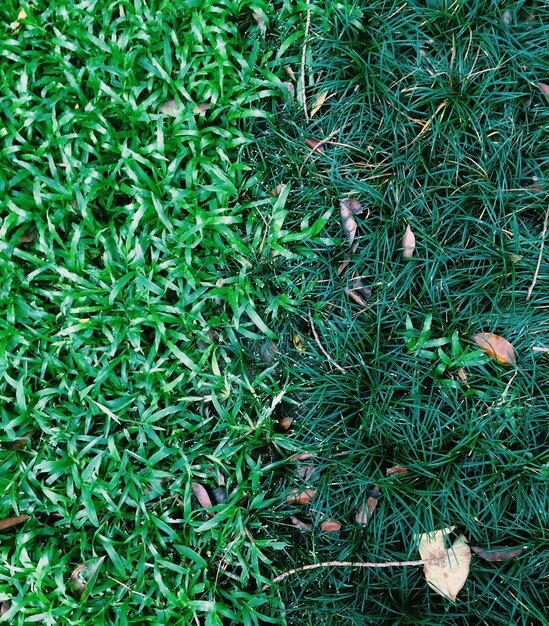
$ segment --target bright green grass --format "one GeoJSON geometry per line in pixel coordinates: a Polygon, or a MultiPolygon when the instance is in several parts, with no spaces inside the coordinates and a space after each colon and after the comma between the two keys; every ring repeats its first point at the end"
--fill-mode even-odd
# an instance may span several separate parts
{"type": "Polygon", "coordinates": [[[542,3],[457,2],[313,3],[305,72],[309,108],[322,90],[334,94],[309,122],[299,102],[285,99],[289,65],[299,80],[306,4],[249,2],[34,2],[19,32],[10,32],[20,6],[11,0],[2,7],[0,167],[1,384],[0,518],[29,513],[28,522],[2,532],[0,547],[0,601],[6,601],[3,621],[15,624],[451,624],[546,625],[547,583],[548,355],[531,347],[546,347],[549,274],[546,250],[531,300],[525,300],[538,260],[549,179],[547,140],[549,101],[535,84],[549,79],[549,10],[542,3]],[[455,523],[472,542],[527,546],[520,559],[499,565],[476,560],[454,607],[428,589],[418,568],[368,571],[320,570],[291,577],[263,593],[263,584],[290,567],[331,559],[388,561],[418,558],[411,535],[455,523]],[[406,349],[406,318],[418,329],[432,313],[431,339],[458,336],[466,353],[472,331],[497,331],[515,344],[519,370],[486,362],[468,369],[469,391],[456,382],[455,370],[434,374],[443,356],[432,361],[406,349]],[[285,503],[285,489],[303,484],[286,458],[295,450],[317,452],[318,495],[309,509],[285,503]],[[359,223],[359,251],[340,278],[336,267],[347,255],[338,216],[338,199],[352,192],[370,211],[359,223]],[[84,560],[107,556],[86,602],[73,600],[68,589],[69,574],[84,560]],[[208,519],[191,494],[192,481],[215,489],[224,475],[228,500],[208,519]],[[337,534],[304,533],[291,526],[289,515],[330,515],[344,524],[337,534]],[[343,290],[355,270],[374,291],[366,312],[349,300],[343,290]],[[355,510],[374,484],[383,491],[373,519],[365,529],[354,525],[355,510]],[[417,236],[416,258],[404,264],[399,249],[406,218],[417,236]],[[323,156],[306,157],[305,137],[324,138],[337,129],[323,156]],[[323,346],[346,372],[329,365],[311,333],[311,315],[323,346]],[[396,463],[409,467],[406,477],[385,479],[385,469],[396,463]],[[295,418],[289,434],[275,432],[280,414],[295,418]],[[175,99],[176,116],[161,114],[162,103],[175,99]],[[33,242],[19,241],[33,223],[38,231],[33,242]],[[278,183],[288,185],[278,200],[269,194],[278,183]],[[265,37],[253,13],[266,21],[265,37]],[[305,350],[294,349],[297,334],[305,350]]]}

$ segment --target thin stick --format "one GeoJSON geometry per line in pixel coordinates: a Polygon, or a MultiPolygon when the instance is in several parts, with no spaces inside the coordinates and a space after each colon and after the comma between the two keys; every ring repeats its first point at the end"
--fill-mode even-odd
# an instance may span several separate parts
{"type": "Polygon", "coordinates": [[[324,355],[336,368],[345,373],[345,369],[340,366],[327,352],[324,348],[321,343],[318,335],[315,328],[311,315],[309,313],[309,319],[312,331],[317,344],[324,355]]]}
{"type": "MultiPolygon", "coordinates": [[[[376,563],[362,562],[331,561],[311,564],[292,569],[278,576],[270,582],[274,585],[289,576],[299,572],[326,567],[342,567],[365,568],[383,568],[394,567],[415,566],[440,563],[443,559],[428,559],[411,561],[391,562],[376,563]]],[[[269,586],[267,585],[263,587],[264,591],[269,586]]]]}
{"type": "Polygon", "coordinates": [[[305,118],[308,122],[309,118],[306,102],[305,77],[306,51],[309,32],[311,15],[310,0],[307,0],[306,27],[305,25],[304,41],[302,49],[301,68],[301,82],[302,86],[301,88],[303,107],[305,118]]]}
{"type": "Polygon", "coordinates": [[[544,246],[545,240],[545,236],[547,231],[549,216],[549,205],[545,215],[543,227],[541,235],[541,244],[537,264],[533,280],[528,290],[526,300],[527,302],[530,298],[538,277],[541,264],[544,246]]]}

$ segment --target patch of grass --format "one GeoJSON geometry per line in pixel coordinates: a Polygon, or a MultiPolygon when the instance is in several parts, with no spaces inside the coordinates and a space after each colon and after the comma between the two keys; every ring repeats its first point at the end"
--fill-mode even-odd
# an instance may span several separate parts
{"type": "Polygon", "coordinates": [[[278,3],[217,1],[34,3],[20,5],[10,0],[0,8],[4,38],[1,50],[0,257],[1,286],[0,353],[0,519],[26,514],[31,518],[2,531],[0,554],[0,621],[16,624],[365,624],[543,624],[547,565],[547,366],[545,328],[548,272],[545,254],[531,300],[525,298],[536,268],[547,195],[547,155],[543,143],[549,104],[535,83],[549,78],[546,6],[514,3],[504,17],[499,3],[278,3]],[[412,534],[456,523],[472,542],[528,545],[520,559],[500,565],[476,561],[455,607],[429,591],[419,570],[313,570],[263,589],[277,573],[322,559],[388,561],[416,558],[412,534]],[[412,343],[430,315],[429,339],[456,338],[464,355],[473,352],[471,332],[494,331],[513,342],[520,362],[517,371],[487,361],[465,366],[469,388],[463,387],[454,371],[459,356],[443,345],[451,364],[436,350],[432,359],[412,343]],[[339,221],[339,197],[352,194],[369,210],[359,221],[358,250],[341,276],[336,268],[348,256],[339,221]],[[84,602],[71,594],[70,575],[80,564],[106,556],[84,602]],[[356,510],[375,484],[382,490],[373,518],[364,529],[354,523],[356,510]],[[346,296],[355,271],[374,292],[364,311],[346,296]],[[315,475],[301,478],[287,458],[295,452],[314,452],[315,475]],[[286,503],[286,489],[308,485],[318,493],[307,507],[286,503]],[[406,220],[418,239],[414,260],[403,262],[399,247],[406,220]],[[330,96],[315,115],[305,120],[301,100],[304,76],[309,109],[324,90],[330,96]],[[215,506],[207,513],[193,494],[193,482],[205,487],[215,506]],[[318,532],[323,515],[343,523],[339,533],[318,532]],[[326,139],[324,154],[310,154],[304,138],[326,139]],[[395,463],[408,467],[408,475],[387,478],[384,470],[395,463]],[[290,524],[292,513],[315,526],[309,534],[290,524]],[[282,433],[276,422],[282,417],[294,419],[291,430],[282,433]],[[310,31],[302,69],[304,29],[310,11],[310,31]]]}

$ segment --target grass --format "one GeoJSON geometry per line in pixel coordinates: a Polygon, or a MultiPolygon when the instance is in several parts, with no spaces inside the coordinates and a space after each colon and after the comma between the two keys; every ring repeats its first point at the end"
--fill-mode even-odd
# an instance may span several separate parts
{"type": "Polygon", "coordinates": [[[549,82],[548,9],[542,3],[448,2],[369,3],[153,2],[16,3],[11,0],[0,9],[2,27],[0,164],[1,380],[0,520],[23,514],[31,518],[0,531],[0,623],[27,624],[488,624],[547,625],[547,351],[547,318],[549,275],[546,247],[531,298],[526,299],[539,259],[549,180],[546,142],[549,102],[536,83],[549,82]],[[264,590],[269,580],[293,567],[326,560],[388,561],[418,559],[413,534],[456,524],[473,544],[525,545],[523,555],[505,564],[473,560],[468,581],[454,606],[428,589],[417,567],[369,571],[335,568],[303,572],[264,590]],[[475,332],[494,332],[514,343],[519,368],[504,367],[477,355],[469,336],[475,332]],[[336,268],[349,256],[338,216],[340,198],[352,194],[368,211],[358,219],[358,249],[340,276],[336,268]],[[105,556],[84,600],[71,591],[70,576],[79,565],[105,556]],[[376,485],[382,494],[367,526],[355,524],[356,510],[376,485]],[[373,292],[363,309],[345,295],[355,271],[373,292]],[[301,478],[288,458],[296,452],[313,452],[314,475],[301,478]],[[400,242],[407,220],[418,241],[412,261],[401,260],[400,242]],[[309,505],[287,503],[287,489],[308,485],[318,492],[309,505]],[[206,486],[214,507],[208,516],[193,494],[192,482],[206,486]],[[311,153],[304,139],[328,139],[323,154],[311,153]],[[343,524],[337,533],[320,532],[324,516],[343,524]],[[448,340],[438,349],[421,352],[415,341],[448,340]],[[386,477],[385,470],[395,464],[408,467],[407,475],[386,477]],[[311,533],[294,527],[290,514],[314,525],[311,533]],[[457,365],[470,357],[466,370],[468,388],[457,377],[457,365]],[[329,96],[314,116],[310,113],[318,95],[329,96]],[[309,39],[303,49],[306,13],[310,12],[309,39]],[[286,432],[277,423],[284,417],[294,420],[286,432]],[[22,5],[28,16],[12,26],[22,5]],[[305,78],[307,117],[302,107],[305,78]]]}

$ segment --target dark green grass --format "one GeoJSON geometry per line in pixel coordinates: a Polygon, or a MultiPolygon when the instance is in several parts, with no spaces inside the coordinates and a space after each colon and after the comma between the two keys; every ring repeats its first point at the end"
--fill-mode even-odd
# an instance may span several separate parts
{"type": "Polygon", "coordinates": [[[18,624],[457,624],[546,625],[548,355],[531,347],[546,347],[549,274],[546,250],[531,300],[525,299],[537,265],[548,184],[547,128],[549,103],[535,83],[549,80],[547,7],[528,3],[425,3],[313,4],[305,71],[309,108],[322,90],[335,94],[309,122],[299,102],[285,99],[286,66],[299,75],[307,4],[232,2],[91,2],[24,5],[28,16],[17,33],[10,28],[21,6],[12,1],[2,6],[0,206],[0,360],[1,384],[0,519],[27,513],[31,518],[0,536],[0,621],[18,624]],[[263,592],[263,584],[292,567],[329,559],[388,561],[418,558],[412,534],[456,523],[472,543],[525,545],[524,555],[509,563],[493,564],[476,559],[455,607],[429,590],[417,568],[372,571],[322,570],[296,575],[263,592]],[[418,330],[432,313],[431,339],[458,337],[465,353],[472,352],[471,332],[496,331],[515,344],[518,370],[486,361],[466,368],[470,390],[459,384],[454,368],[436,374],[441,359],[407,351],[406,316],[418,330]],[[359,250],[340,278],[336,268],[347,255],[338,216],[338,199],[352,192],[369,210],[359,221],[359,250]],[[285,503],[286,488],[304,484],[286,458],[296,451],[315,451],[318,496],[308,508],[285,503]],[[67,587],[70,574],[82,561],[107,556],[86,602],[74,600],[67,587]],[[224,476],[227,498],[208,518],[191,494],[192,481],[214,489],[224,476]],[[343,523],[339,534],[303,533],[290,524],[291,513],[313,522],[323,514],[343,523]],[[372,521],[363,529],[354,524],[355,511],[375,484],[382,493],[372,521]],[[344,294],[354,270],[374,292],[364,312],[344,294]],[[404,263],[399,254],[406,219],[418,237],[415,259],[404,263]],[[324,138],[337,129],[323,156],[307,157],[304,137],[324,138]],[[396,463],[409,467],[407,476],[385,478],[385,469],[396,463]],[[323,347],[345,371],[330,365],[312,334],[310,315],[323,347]],[[289,433],[277,432],[276,420],[285,414],[295,420],[289,433]],[[175,99],[176,115],[161,114],[161,105],[175,99]],[[288,185],[277,200],[269,194],[278,183],[288,185]],[[253,13],[266,21],[265,37],[253,13]]]}

